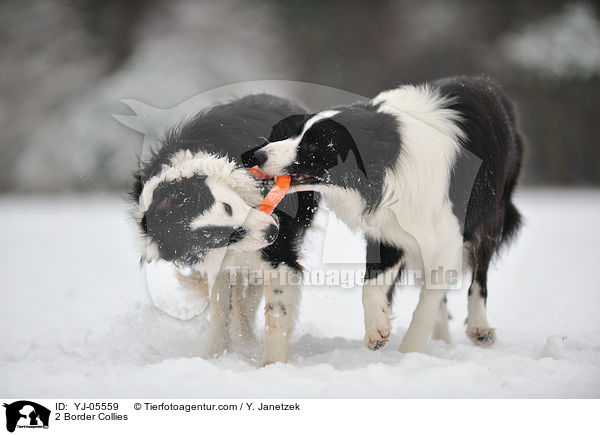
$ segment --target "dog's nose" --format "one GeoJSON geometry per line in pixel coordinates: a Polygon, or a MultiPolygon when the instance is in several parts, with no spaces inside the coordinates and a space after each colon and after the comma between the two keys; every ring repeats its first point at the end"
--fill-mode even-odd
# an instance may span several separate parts
{"type": "Polygon", "coordinates": [[[257,150],[256,152],[255,150],[254,156],[256,160],[258,166],[259,166],[266,162],[268,158],[268,157],[267,153],[263,150],[257,150]]]}
{"type": "Polygon", "coordinates": [[[264,240],[266,243],[271,244],[277,239],[278,233],[278,227],[275,225],[271,224],[264,232],[263,234],[264,240]]]}

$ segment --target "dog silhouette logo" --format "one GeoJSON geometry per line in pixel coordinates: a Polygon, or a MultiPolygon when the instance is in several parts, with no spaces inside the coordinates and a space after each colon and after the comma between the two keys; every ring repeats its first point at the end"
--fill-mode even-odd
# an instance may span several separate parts
{"type": "Polygon", "coordinates": [[[51,411],[45,407],[34,402],[22,400],[23,401],[17,401],[10,404],[2,404],[6,409],[6,427],[9,432],[14,432],[16,428],[48,428],[51,411]]]}

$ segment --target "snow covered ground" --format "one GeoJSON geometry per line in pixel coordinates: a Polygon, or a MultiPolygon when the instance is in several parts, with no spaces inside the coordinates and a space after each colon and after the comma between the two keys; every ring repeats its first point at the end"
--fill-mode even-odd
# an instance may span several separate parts
{"type": "MultiPolygon", "coordinates": [[[[200,358],[205,344],[206,320],[204,315],[189,321],[176,320],[155,308],[150,302],[138,264],[123,200],[110,196],[74,197],[0,197],[0,374],[0,395],[4,397],[168,397],[172,398],[271,397],[391,398],[396,397],[600,397],[600,255],[600,190],[525,190],[516,199],[527,221],[518,242],[500,258],[490,276],[489,318],[497,330],[498,342],[490,349],[475,348],[464,335],[463,321],[466,315],[466,291],[450,293],[452,345],[432,341],[424,354],[401,354],[396,351],[417,299],[414,289],[397,291],[392,342],[382,351],[372,352],[364,348],[360,289],[309,287],[304,290],[300,319],[293,337],[293,362],[256,369],[260,357],[251,353],[227,355],[218,361],[200,358]]],[[[306,245],[308,267],[337,258],[361,261],[361,240],[322,213],[306,245]],[[325,227],[329,233],[322,248],[325,227]]]]}

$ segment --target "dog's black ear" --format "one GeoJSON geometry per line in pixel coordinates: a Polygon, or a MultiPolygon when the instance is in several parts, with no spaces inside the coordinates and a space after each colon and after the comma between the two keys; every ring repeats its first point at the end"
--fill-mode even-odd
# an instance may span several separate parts
{"type": "Polygon", "coordinates": [[[356,143],[352,140],[352,147],[347,151],[352,151],[355,157],[357,165],[360,171],[362,171],[364,175],[368,178],[367,171],[357,146],[356,147],[356,143]]]}
{"type": "Polygon", "coordinates": [[[299,135],[302,131],[305,123],[314,115],[311,114],[294,114],[278,122],[272,129],[271,134],[269,137],[269,142],[273,142],[282,140],[299,135]]]}
{"type": "Polygon", "coordinates": [[[300,134],[305,123],[312,115],[308,114],[295,114],[283,119],[273,126],[270,136],[261,144],[250,149],[242,154],[240,158],[243,167],[250,168],[260,164],[253,153],[266,145],[270,142],[274,142],[286,139],[294,136],[300,134]]]}
{"type": "Polygon", "coordinates": [[[334,125],[334,136],[335,134],[334,142],[336,145],[336,150],[342,162],[346,162],[350,152],[354,154],[358,169],[364,173],[367,176],[366,168],[363,161],[359,150],[353,137],[346,127],[335,121],[331,121],[334,125]]]}

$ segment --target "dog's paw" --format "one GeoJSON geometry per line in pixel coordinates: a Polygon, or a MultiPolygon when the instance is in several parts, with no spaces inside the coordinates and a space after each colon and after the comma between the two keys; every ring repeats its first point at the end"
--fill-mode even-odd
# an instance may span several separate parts
{"type": "Polygon", "coordinates": [[[279,358],[269,358],[265,357],[259,366],[259,368],[262,368],[279,362],[284,363],[284,364],[289,362],[289,356],[285,357],[279,358]]]}
{"type": "Polygon", "coordinates": [[[265,343],[265,350],[262,363],[261,362],[260,367],[262,367],[279,362],[284,363],[288,363],[291,356],[291,352],[289,343],[286,339],[284,342],[274,343],[265,343]]]}
{"type": "Polygon", "coordinates": [[[387,315],[381,317],[376,321],[371,323],[366,328],[364,340],[366,346],[372,350],[377,350],[385,346],[389,340],[391,333],[391,326],[387,315]]]}
{"type": "Polygon", "coordinates": [[[479,346],[490,346],[494,344],[496,340],[495,329],[488,327],[467,327],[466,333],[473,343],[479,346]]]}
{"type": "Polygon", "coordinates": [[[428,342],[429,336],[424,329],[420,328],[415,328],[414,325],[411,325],[403,338],[399,348],[399,353],[411,353],[415,352],[422,353],[425,349],[428,342]]]}

